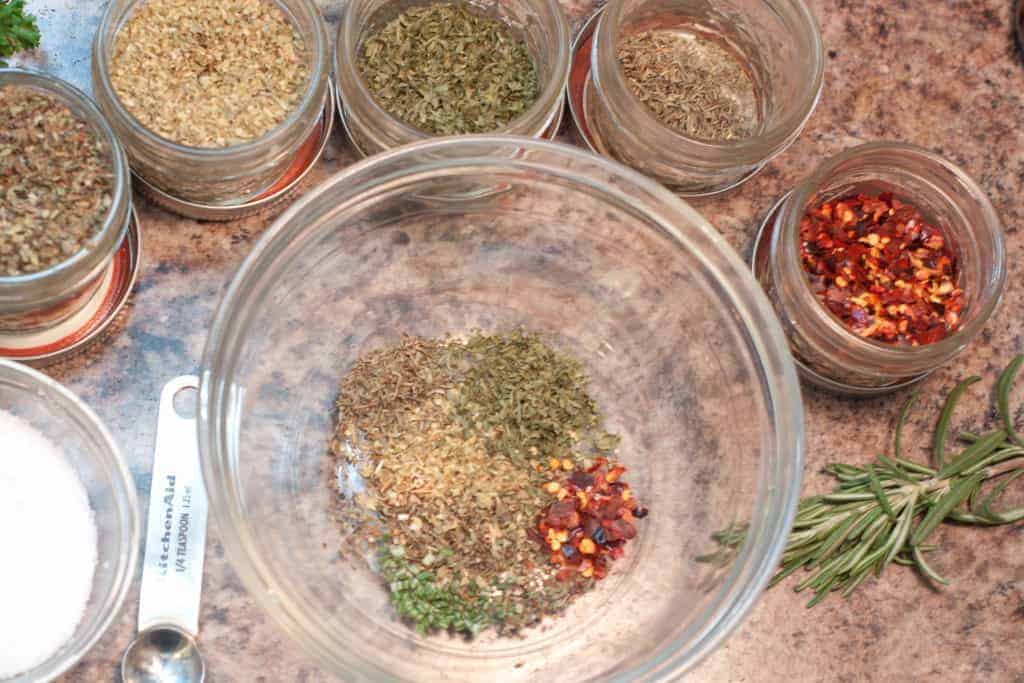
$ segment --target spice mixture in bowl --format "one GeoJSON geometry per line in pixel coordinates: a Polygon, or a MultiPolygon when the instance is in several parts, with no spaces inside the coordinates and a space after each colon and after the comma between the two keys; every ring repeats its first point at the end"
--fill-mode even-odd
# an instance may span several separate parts
{"type": "Polygon", "coordinates": [[[569,71],[569,28],[561,7],[556,0],[520,0],[479,3],[432,1],[411,3],[394,1],[360,0],[344,4],[336,47],[335,68],[338,90],[343,104],[343,121],[357,149],[365,155],[435,136],[484,133],[502,133],[551,137],[558,128],[564,104],[563,94],[569,71]]]}
{"type": "Polygon", "coordinates": [[[46,376],[19,364],[0,359],[0,463],[0,513],[9,523],[4,530],[4,560],[0,568],[0,681],[7,683],[37,683],[50,681],[71,668],[96,643],[117,616],[134,576],[139,539],[138,514],[134,483],[113,440],[94,413],[75,396],[46,376]]]}
{"type": "Polygon", "coordinates": [[[33,72],[9,69],[0,71],[0,221],[0,332],[23,333],[54,326],[83,308],[94,295],[110,262],[125,236],[130,218],[131,194],[126,159],[110,127],[86,95],[56,78],[33,72]]]}
{"type": "Polygon", "coordinates": [[[284,174],[321,121],[328,90],[327,33],[317,6],[310,0],[112,0],[108,6],[94,40],[93,79],[98,101],[124,142],[134,170],[152,186],[178,199],[213,206],[243,204],[271,188],[284,174]]]}
{"type": "Polygon", "coordinates": [[[898,143],[873,143],[853,148],[829,160],[783,200],[765,226],[754,252],[754,271],[770,295],[782,321],[801,372],[813,382],[834,390],[863,394],[884,392],[920,378],[961,351],[987,322],[1001,298],[1006,276],[1006,256],[1001,222],[983,191],[955,165],[923,149],[898,143]]]}
{"type": "Polygon", "coordinates": [[[203,360],[199,434],[205,482],[233,567],[270,616],[332,672],[344,677],[431,680],[663,679],[689,667],[719,643],[744,616],[775,567],[799,491],[802,445],[800,394],[781,330],[755,281],[706,220],[667,190],[621,166],[574,148],[513,136],[471,136],[418,143],[356,164],[307,195],[276,221],[242,266],[219,309],[203,360]],[[711,533],[749,518],[751,530],[740,553],[717,566],[697,560],[712,550],[711,533]],[[506,191],[459,201],[435,199],[439,188],[474,187],[484,175],[506,191]]]}
{"type": "Polygon", "coordinates": [[[424,633],[442,629],[474,635],[491,626],[501,632],[514,632],[562,612],[577,597],[608,575],[610,561],[623,558],[627,543],[637,536],[636,521],[648,515],[622,477],[627,469],[613,461],[620,439],[606,430],[579,363],[547,345],[539,335],[517,331],[501,334],[472,333],[466,340],[405,338],[401,343],[371,352],[357,360],[338,388],[338,426],[331,447],[343,495],[339,502],[339,517],[347,533],[342,543],[375,553],[397,612],[424,633]]]}

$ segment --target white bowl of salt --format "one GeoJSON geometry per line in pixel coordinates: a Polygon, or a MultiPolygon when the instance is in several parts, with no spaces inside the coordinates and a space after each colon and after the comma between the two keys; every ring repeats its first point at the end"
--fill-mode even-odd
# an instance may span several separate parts
{"type": "Polygon", "coordinates": [[[51,680],[72,668],[92,647],[118,615],[134,575],[139,543],[139,516],[135,485],[112,438],[95,414],[79,398],[43,374],[19,364],[0,360],[0,528],[4,540],[0,571],[0,683],[37,683],[51,680]]]}

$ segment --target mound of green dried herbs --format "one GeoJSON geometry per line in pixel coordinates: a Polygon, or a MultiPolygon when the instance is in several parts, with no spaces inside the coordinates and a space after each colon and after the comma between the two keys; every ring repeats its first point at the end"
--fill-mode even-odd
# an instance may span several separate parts
{"type": "MultiPolygon", "coordinates": [[[[554,547],[536,531],[537,521],[553,502],[560,477],[613,453],[620,440],[603,429],[603,419],[587,389],[587,380],[578,362],[546,345],[536,334],[517,331],[501,334],[475,334],[466,340],[405,337],[399,344],[374,351],[358,359],[339,386],[337,431],[330,450],[342,476],[354,479],[346,489],[362,489],[345,507],[346,529],[356,529],[377,547],[380,570],[397,612],[423,632],[444,628],[471,634],[492,626],[501,631],[514,631],[563,610],[574,597],[592,585],[592,572],[565,570],[551,560],[554,547]]],[[[566,540],[566,554],[574,547],[566,540]]]]}
{"type": "Polygon", "coordinates": [[[383,109],[410,125],[435,135],[453,135],[491,132],[499,129],[528,110],[539,95],[536,68],[525,42],[517,37],[500,21],[486,17],[463,4],[440,3],[406,10],[369,36],[360,47],[358,68],[374,98],[383,109]]]}

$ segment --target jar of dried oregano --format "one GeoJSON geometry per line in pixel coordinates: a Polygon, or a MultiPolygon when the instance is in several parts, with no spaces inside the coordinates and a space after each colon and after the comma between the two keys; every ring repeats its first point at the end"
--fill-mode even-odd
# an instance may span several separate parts
{"type": "Polygon", "coordinates": [[[111,265],[113,257],[125,239],[131,217],[131,186],[127,158],[113,131],[95,104],[76,88],[50,75],[15,69],[0,69],[0,334],[26,334],[54,327],[83,310],[96,294],[111,265]]]}
{"type": "Polygon", "coordinates": [[[328,39],[322,16],[312,0],[111,0],[98,28],[93,48],[93,82],[97,100],[126,148],[134,172],[150,186],[174,198],[213,207],[243,205],[268,191],[285,175],[303,145],[321,126],[329,85],[328,39]]]}
{"type": "Polygon", "coordinates": [[[342,7],[335,57],[336,89],[343,104],[342,118],[351,141],[364,156],[436,136],[499,133],[551,138],[556,134],[564,108],[564,93],[569,71],[569,26],[558,0],[483,0],[471,3],[459,0],[349,0],[342,7]]]}

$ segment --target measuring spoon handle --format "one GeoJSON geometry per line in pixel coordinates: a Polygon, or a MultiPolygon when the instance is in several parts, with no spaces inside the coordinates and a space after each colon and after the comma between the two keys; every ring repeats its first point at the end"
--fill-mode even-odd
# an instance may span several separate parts
{"type": "Polygon", "coordinates": [[[194,396],[199,384],[195,376],[183,376],[170,381],[161,393],[154,455],[138,621],[139,632],[156,625],[172,625],[193,635],[197,635],[205,549],[208,504],[200,468],[195,413],[188,417],[180,416],[175,408],[175,395],[184,390],[191,390],[194,396]]]}

